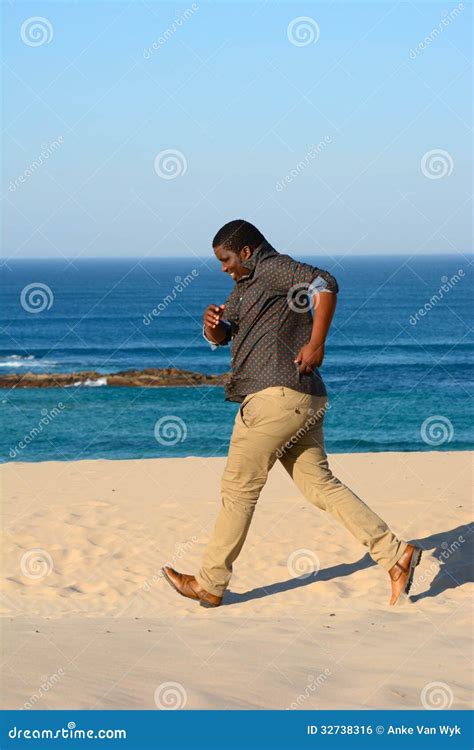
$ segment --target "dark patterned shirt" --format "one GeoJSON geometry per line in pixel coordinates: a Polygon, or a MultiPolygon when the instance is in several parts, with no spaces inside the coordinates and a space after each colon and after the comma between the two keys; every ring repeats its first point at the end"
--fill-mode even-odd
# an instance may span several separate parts
{"type": "Polygon", "coordinates": [[[327,272],[308,264],[295,261],[290,256],[279,254],[269,243],[263,242],[244,265],[249,274],[236,282],[234,288],[226,301],[222,319],[228,329],[226,339],[219,345],[224,345],[232,341],[232,370],[225,387],[226,400],[241,402],[247,394],[256,392],[271,386],[285,386],[297,391],[314,395],[326,395],[326,389],[318,369],[313,370],[313,374],[300,376],[298,365],[293,361],[301,348],[310,341],[312,329],[311,295],[318,291],[338,292],[338,286],[335,278],[327,272]]]}

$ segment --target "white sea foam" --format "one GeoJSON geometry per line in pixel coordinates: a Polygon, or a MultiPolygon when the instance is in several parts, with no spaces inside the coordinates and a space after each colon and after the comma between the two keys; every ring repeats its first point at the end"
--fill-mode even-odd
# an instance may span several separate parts
{"type": "Polygon", "coordinates": [[[25,356],[17,355],[10,355],[4,358],[0,358],[0,367],[9,368],[20,368],[24,367],[33,368],[42,368],[55,366],[58,362],[44,359],[37,359],[32,355],[25,356]]]}
{"type": "Polygon", "coordinates": [[[78,381],[72,384],[63,387],[77,387],[81,386],[90,387],[98,387],[107,385],[107,377],[101,377],[96,380],[90,379],[83,381],[78,381]]]}

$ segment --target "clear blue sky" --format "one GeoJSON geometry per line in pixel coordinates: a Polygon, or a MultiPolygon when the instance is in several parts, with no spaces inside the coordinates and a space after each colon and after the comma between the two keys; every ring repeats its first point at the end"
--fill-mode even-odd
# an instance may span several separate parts
{"type": "Polygon", "coordinates": [[[39,1],[3,5],[3,96],[4,202],[3,254],[7,257],[85,257],[207,255],[214,232],[227,220],[242,217],[255,222],[278,249],[297,255],[334,256],[343,254],[438,253],[471,251],[469,194],[471,190],[470,47],[471,5],[452,2],[195,2],[101,2],[47,3],[39,1]],[[155,170],[155,157],[167,148],[179,151],[178,168],[186,171],[173,179],[162,179],[155,170]],[[440,169],[448,174],[433,180],[420,168],[424,155],[441,149],[445,153],[425,170],[440,169]],[[289,23],[304,15],[315,42],[303,36],[289,37],[289,23]],[[24,22],[40,15],[44,44],[24,22]],[[31,170],[46,146],[49,156],[31,170]],[[318,153],[310,150],[323,141],[318,153]],[[460,7],[455,17],[445,15],[460,7]]]}

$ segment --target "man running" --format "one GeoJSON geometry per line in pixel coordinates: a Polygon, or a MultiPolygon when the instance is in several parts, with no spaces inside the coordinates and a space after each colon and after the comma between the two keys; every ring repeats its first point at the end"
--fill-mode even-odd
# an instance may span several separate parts
{"type": "Polygon", "coordinates": [[[240,403],[234,425],[227,462],[222,481],[222,505],[197,576],[182,574],[167,566],[163,568],[164,577],[183,596],[197,600],[205,607],[219,607],[232,574],[232,567],[244,544],[258,499],[271,468],[278,459],[306,498],[322,510],[329,512],[368,549],[373,559],[388,571],[391,583],[390,605],[395,605],[410,589],[415,568],[421,558],[421,549],[397,538],[382,519],[331,473],[324,446],[323,423],[328,404],[326,389],[318,369],[323,362],[325,342],[336,307],[338,284],[331,274],[309,264],[298,262],[274,249],[255,226],[243,220],[234,220],[223,226],[213,239],[213,250],[222,267],[235,281],[235,286],[224,305],[211,304],[204,313],[204,335],[213,348],[232,342],[232,372],[225,387],[226,399],[240,403]]]}

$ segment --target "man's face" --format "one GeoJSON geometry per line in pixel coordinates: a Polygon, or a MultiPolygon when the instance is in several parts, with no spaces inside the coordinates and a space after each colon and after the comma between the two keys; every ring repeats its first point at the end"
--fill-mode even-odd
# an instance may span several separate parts
{"type": "Polygon", "coordinates": [[[250,247],[246,246],[236,253],[220,245],[213,248],[217,258],[221,263],[222,272],[228,273],[232,277],[234,281],[237,281],[244,276],[248,275],[249,271],[243,264],[252,256],[252,250],[250,247]]]}

